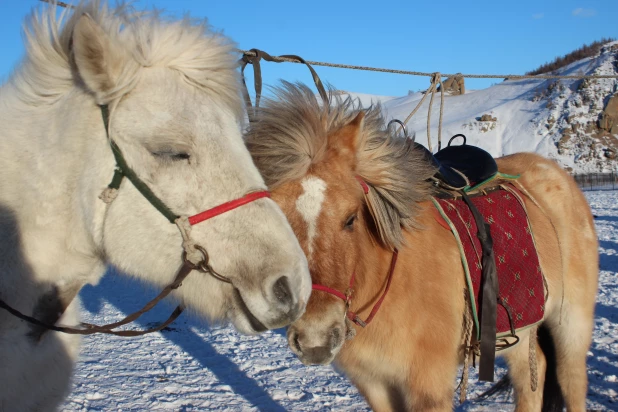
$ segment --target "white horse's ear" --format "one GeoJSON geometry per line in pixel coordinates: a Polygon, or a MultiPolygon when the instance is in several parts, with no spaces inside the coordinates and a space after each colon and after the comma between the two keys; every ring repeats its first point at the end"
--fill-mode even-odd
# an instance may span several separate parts
{"type": "Polygon", "coordinates": [[[118,85],[118,81],[127,57],[122,46],[113,44],[112,40],[94,20],[87,14],[83,14],[79,19],[74,29],[72,39],[73,53],[78,72],[88,89],[94,93],[98,104],[108,104],[107,97],[118,85]]]}

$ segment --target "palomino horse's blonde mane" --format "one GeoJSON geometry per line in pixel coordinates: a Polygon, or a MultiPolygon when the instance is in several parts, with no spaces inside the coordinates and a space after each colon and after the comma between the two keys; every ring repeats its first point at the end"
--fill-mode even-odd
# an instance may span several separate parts
{"type": "Polygon", "coordinates": [[[139,78],[140,70],[151,67],[165,67],[175,70],[188,82],[222,100],[237,113],[241,113],[238,79],[236,75],[237,57],[234,51],[234,44],[218,33],[211,32],[205,20],[199,21],[187,18],[179,21],[167,20],[156,12],[138,12],[123,3],[113,9],[102,0],[81,2],[72,9],[67,9],[60,13],[52,6],[43,11],[34,12],[24,28],[27,50],[24,62],[14,73],[11,82],[19,92],[18,96],[24,102],[34,105],[54,103],[75,86],[75,68],[71,51],[71,39],[74,28],[81,16],[86,13],[110,36],[110,41],[114,43],[114,56],[107,56],[111,64],[108,70],[117,72],[117,84],[105,92],[106,96],[97,96],[98,100],[110,101],[129,92],[139,78]]]}
{"type": "Polygon", "coordinates": [[[367,198],[368,206],[377,226],[380,241],[388,247],[400,247],[404,241],[402,228],[409,229],[415,226],[415,218],[420,202],[426,200],[431,190],[431,185],[426,181],[435,171],[423,158],[419,150],[415,150],[411,140],[400,138],[387,129],[380,105],[375,105],[363,110],[351,97],[343,98],[329,90],[329,106],[321,105],[312,90],[305,85],[283,82],[283,86],[274,89],[274,97],[265,99],[246,137],[249,149],[257,166],[270,188],[274,188],[287,182],[302,178],[309,170],[310,166],[322,162],[327,149],[328,136],[353,120],[360,111],[365,110],[365,118],[357,149],[357,173],[371,187],[367,198]]]}

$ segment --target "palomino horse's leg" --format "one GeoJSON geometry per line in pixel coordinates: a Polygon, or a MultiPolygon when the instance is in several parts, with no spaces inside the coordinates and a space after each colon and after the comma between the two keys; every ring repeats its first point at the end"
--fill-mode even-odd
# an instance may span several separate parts
{"type": "Polygon", "coordinates": [[[371,407],[374,412],[386,412],[405,411],[410,409],[403,392],[384,380],[371,376],[371,373],[361,374],[362,377],[352,379],[353,383],[359,390],[371,407]]]}
{"type": "MultiPolygon", "coordinates": [[[[437,412],[444,412],[453,410],[454,383],[456,379],[457,371],[457,360],[454,355],[451,362],[421,362],[412,369],[407,381],[409,394],[410,411],[437,412]]],[[[451,358],[445,354],[444,358],[451,358]]],[[[456,350],[451,353],[456,354],[456,350]]]]}
{"type": "Polygon", "coordinates": [[[526,331],[519,334],[521,340],[516,346],[508,350],[504,356],[508,364],[509,375],[515,391],[516,401],[516,412],[536,412],[541,411],[543,393],[543,389],[546,367],[546,358],[537,342],[535,345],[536,349],[537,375],[538,379],[537,389],[533,392],[531,388],[530,354],[529,333],[526,331]]]}
{"type": "Polygon", "coordinates": [[[593,325],[593,317],[584,308],[565,302],[564,311],[561,322],[556,319],[550,319],[549,321],[557,358],[557,370],[558,380],[563,394],[568,412],[582,412],[586,410],[585,402],[587,391],[587,374],[586,359],[591,340],[593,325]]]}

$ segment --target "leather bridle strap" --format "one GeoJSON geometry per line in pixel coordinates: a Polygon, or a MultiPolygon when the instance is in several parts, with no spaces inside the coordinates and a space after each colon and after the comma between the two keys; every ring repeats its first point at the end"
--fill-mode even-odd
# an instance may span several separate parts
{"type": "Polygon", "coordinates": [[[188,261],[185,261],[179,270],[173,282],[164,288],[159,295],[150,301],[140,310],[129,315],[120,321],[104,325],[96,325],[85,323],[81,323],[86,329],[75,328],[48,324],[30,316],[23,314],[10,306],[0,298],[0,307],[6,310],[13,315],[23,320],[35,325],[46,329],[69,334],[88,335],[98,333],[109,334],[126,337],[137,336],[162,330],[164,328],[171,323],[182,313],[184,308],[179,305],[169,317],[166,321],[154,327],[144,330],[128,330],[114,331],[113,329],[127,324],[136,320],[142,315],[154,307],[159,302],[180,286],[182,282],[196,267],[188,261]]]}
{"type": "Polygon", "coordinates": [[[348,316],[349,318],[351,313],[354,317],[352,321],[364,327],[371,322],[377,313],[383,302],[390,288],[390,287],[398,256],[398,251],[399,250],[395,249],[392,256],[388,275],[387,282],[385,289],[382,295],[375,304],[366,320],[364,322],[353,312],[348,312],[348,316]]]}
{"type": "Polygon", "coordinates": [[[349,310],[349,306],[351,303],[351,299],[353,291],[353,285],[355,281],[355,274],[354,272],[350,280],[350,285],[345,293],[329,287],[318,284],[313,284],[311,289],[328,293],[344,301],[346,308],[346,314],[347,318],[359,326],[365,327],[373,320],[385,299],[390,288],[392,279],[396,266],[398,255],[398,250],[394,249],[388,273],[386,286],[384,291],[378,300],[374,305],[368,317],[364,321],[353,311],[349,310]]]}
{"type": "MultiPolygon", "coordinates": [[[[116,166],[112,180],[108,187],[110,189],[118,190],[124,177],[126,177],[150,204],[158,210],[170,223],[174,224],[181,217],[175,213],[160,199],[153,192],[137,175],[133,169],[128,165],[120,149],[110,136],[109,129],[109,119],[110,121],[109,108],[106,104],[100,107],[106,133],[116,162],[116,166]]],[[[238,199],[230,201],[221,205],[189,217],[189,223],[193,225],[219,215],[243,205],[265,197],[270,197],[269,191],[256,191],[248,194],[238,199]]]]}
{"type": "MultiPolygon", "coordinates": [[[[345,305],[345,314],[348,319],[359,326],[364,327],[368,325],[373,320],[386,297],[389,290],[395,269],[398,256],[398,249],[394,248],[387,277],[387,283],[384,292],[374,305],[367,319],[363,321],[357,314],[349,309],[353,292],[353,286],[355,282],[356,272],[353,272],[350,280],[348,288],[345,293],[343,293],[333,288],[318,284],[313,284],[311,289],[328,293],[344,301],[345,305]]],[[[362,189],[365,196],[369,194],[370,190],[368,185],[361,176],[356,175],[355,177],[362,189]]]]}

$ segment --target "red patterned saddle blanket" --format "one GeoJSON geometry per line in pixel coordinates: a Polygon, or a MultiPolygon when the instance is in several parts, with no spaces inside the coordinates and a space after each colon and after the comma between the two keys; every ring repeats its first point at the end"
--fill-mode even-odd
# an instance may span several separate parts
{"type": "MultiPolygon", "coordinates": [[[[499,285],[496,328],[497,336],[501,337],[510,335],[515,331],[532,326],[543,320],[545,300],[544,280],[532,231],[521,192],[511,183],[507,183],[478,196],[470,195],[471,200],[490,227],[499,285]]],[[[477,226],[471,211],[461,198],[453,199],[433,198],[434,205],[451,230],[458,244],[466,277],[477,335],[479,340],[479,313],[481,305],[479,298],[482,276],[482,247],[477,235],[477,226]]]]}

